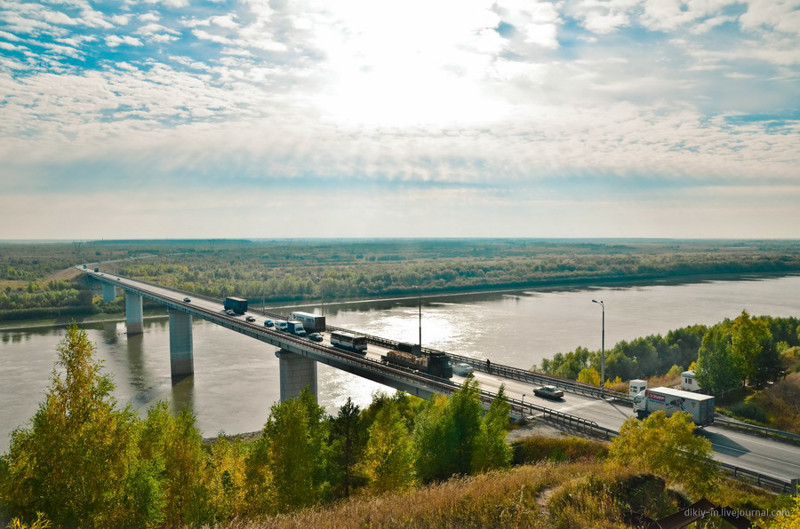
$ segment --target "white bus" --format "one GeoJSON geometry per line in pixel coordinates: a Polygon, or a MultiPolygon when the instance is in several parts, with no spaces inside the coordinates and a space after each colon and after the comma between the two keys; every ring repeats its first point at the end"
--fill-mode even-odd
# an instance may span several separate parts
{"type": "Polygon", "coordinates": [[[330,341],[333,346],[348,350],[362,354],[366,354],[367,346],[366,337],[357,335],[350,333],[338,331],[335,331],[330,333],[330,341]]]}

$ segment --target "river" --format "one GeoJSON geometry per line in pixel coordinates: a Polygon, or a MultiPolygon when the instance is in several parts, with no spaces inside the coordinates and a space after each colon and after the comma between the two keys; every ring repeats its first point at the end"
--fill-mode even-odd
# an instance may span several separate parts
{"type": "MultiPolygon", "coordinates": [[[[608,350],[617,342],[698,323],[712,324],[747,310],[751,315],[800,316],[800,276],[776,278],[627,287],[501,292],[431,297],[422,299],[422,345],[525,368],[559,352],[567,352],[581,345],[599,350],[601,339],[601,308],[592,299],[605,301],[605,343],[608,350]]],[[[172,385],[169,363],[169,332],[167,318],[146,319],[143,335],[126,337],[124,321],[86,325],[87,332],[116,385],[114,395],[121,405],[129,404],[143,415],[158,400],[170,401],[175,410],[189,404],[197,416],[197,423],[204,436],[260,430],[268,416],[270,407],[279,397],[278,361],[271,346],[201,320],[193,321],[195,375],[172,385]]],[[[10,431],[26,424],[43,399],[57,355],[56,346],[64,335],[64,328],[39,328],[0,332],[0,452],[8,451],[10,431]]],[[[419,334],[418,299],[412,298],[323,305],[330,324],[416,344],[419,334]]],[[[320,401],[331,414],[350,397],[361,406],[368,404],[374,391],[394,390],[320,364],[318,372],[320,401]]],[[[318,306],[303,306],[301,310],[323,310],[318,306]]]]}

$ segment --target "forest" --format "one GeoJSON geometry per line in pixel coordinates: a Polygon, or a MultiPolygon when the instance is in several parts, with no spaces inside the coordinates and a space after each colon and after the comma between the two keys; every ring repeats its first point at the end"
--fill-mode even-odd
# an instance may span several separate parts
{"type": "Polygon", "coordinates": [[[800,272],[800,246],[794,241],[666,240],[434,239],[270,240],[110,241],[47,243],[0,243],[0,320],[55,317],[67,314],[88,314],[112,311],[113,307],[104,307],[70,266],[81,263],[95,265],[109,272],[215,298],[232,295],[269,303],[310,300],[328,301],[397,295],[595,284],[627,284],[652,281],[688,281],[746,275],[792,274],[800,272]]]}
{"type": "Polygon", "coordinates": [[[327,416],[309,391],[272,407],[261,432],[251,442],[222,435],[205,443],[195,426],[195,418],[187,408],[174,416],[166,402],[151,407],[143,419],[111,398],[114,383],[105,375],[85,332],[73,325],[59,346],[59,360],[44,399],[29,424],[14,431],[9,452],[0,456],[0,518],[16,529],[129,527],[146,528],[212,527],[500,527],[615,528],[638,527],[647,520],[659,519],[703,497],[736,509],[782,514],[761,525],[773,529],[791,528],[800,515],[800,503],[724,479],[712,455],[710,440],[693,434],[695,427],[687,414],[654,414],[643,421],[629,418],[611,444],[572,438],[548,439],[530,437],[508,445],[509,406],[501,391],[486,411],[481,406],[478,384],[471,378],[454,394],[425,401],[400,393],[393,396],[377,395],[365,410],[348,401],[335,416],[327,416]]]}

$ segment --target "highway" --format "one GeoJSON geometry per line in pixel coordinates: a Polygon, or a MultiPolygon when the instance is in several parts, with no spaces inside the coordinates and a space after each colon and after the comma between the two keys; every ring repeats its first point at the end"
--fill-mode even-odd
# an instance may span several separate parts
{"type": "MultiPolygon", "coordinates": [[[[717,426],[710,426],[698,430],[698,434],[710,440],[717,460],[748,470],[784,480],[800,478],[800,447],[794,445],[717,426]]],[[[533,386],[514,380],[510,380],[480,372],[474,372],[475,376],[483,389],[493,393],[497,392],[501,384],[505,385],[506,392],[510,398],[522,400],[522,395],[525,394],[524,402],[530,402],[593,421],[602,427],[617,431],[627,419],[633,415],[631,407],[609,400],[602,400],[586,396],[565,392],[565,397],[560,400],[551,400],[532,396],[533,386]]],[[[454,377],[454,381],[460,381],[458,377],[454,377]]]]}
{"type": "MultiPolygon", "coordinates": [[[[463,382],[463,377],[454,376],[451,384],[441,380],[432,380],[409,371],[380,364],[380,357],[387,350],[371,343],[366,356],[351,354],[330,346],[329,333],[323,333],[324,342],[316,343],[265,327],[264,320],[273,317],[251,312],[246,315],[229,316],[225,314],[221,302],[110,274],[81,268],[83,272],[98,279],[141,294],[164,304],[174,310],[181,310],[268,343],[395,388],[425,397],[434,392],[448,393],[463,382]],[[249,323],[245,321],[247,315],[255,316],[255,322],[249,323]],[[188,296],[191,302],[183,301],[188,296]]],[[[711,425],[698,433],[710,440],[719,461],[786,481],[800,477],[800,447],[766,438],[711,425]]],[[[534,396],[532,384],[475,370],[474,374],[482,390],[496,394],[502,384],[509,398],[566,413],[592,421],[601,427],[616,431],[633,414],[630,407],[611,399],[603,400],[596,397],[566,392],[562,400],[549,400],[534,396]]]]}

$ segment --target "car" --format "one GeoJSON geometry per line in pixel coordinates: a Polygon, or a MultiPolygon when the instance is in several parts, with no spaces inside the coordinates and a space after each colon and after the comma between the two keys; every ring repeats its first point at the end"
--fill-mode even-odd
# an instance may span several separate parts
{"type": "Polygon", "coordinates": [[[272,327],[274,326],[274,322],[271,320],[268,319],[264,321],[264,326],[267,327],[272,327]]]}
{"type": "Polygon", "coordinates": [[[236,314],[233,310],[229,309],[225,311],[225,315],[226,314],[229,316],[235,316],[236,314]]]}
{"type": "Polygon", "coordinates": [[[315,342],[321,342],[323,341],[323,337],[321,334],[317,333],[310,333],[308,336],[309,339],[315,342]]]}
{"type": "Polygon", "coordinates": [[[187,303],[190,303],[191,301],[192,300],[188,297],[184,297],[186,298],[183,298],[183,301],[187,303]]]}
{"type": "Polygon", "coordinates": [[[564,398],[564,392],[560,389],[554,386],[546,385],[548,386],[542,386],[534,389],[534,394],[537,396],[555,400],[564,398]]]}
{"type": "Polygon", "coordinates": [[[255,322],[256,320],[256,318],[252,316],[248,315],[246,318],[246,321],[249,322],[255,322]]]}
{"type": "Polygon", "coordinates": [[[452,367],[454,374],[461,376],[466,376],[473,373],[474,369],[471,365],[467,363],[462,362],[454,364],[452,367]]]}

